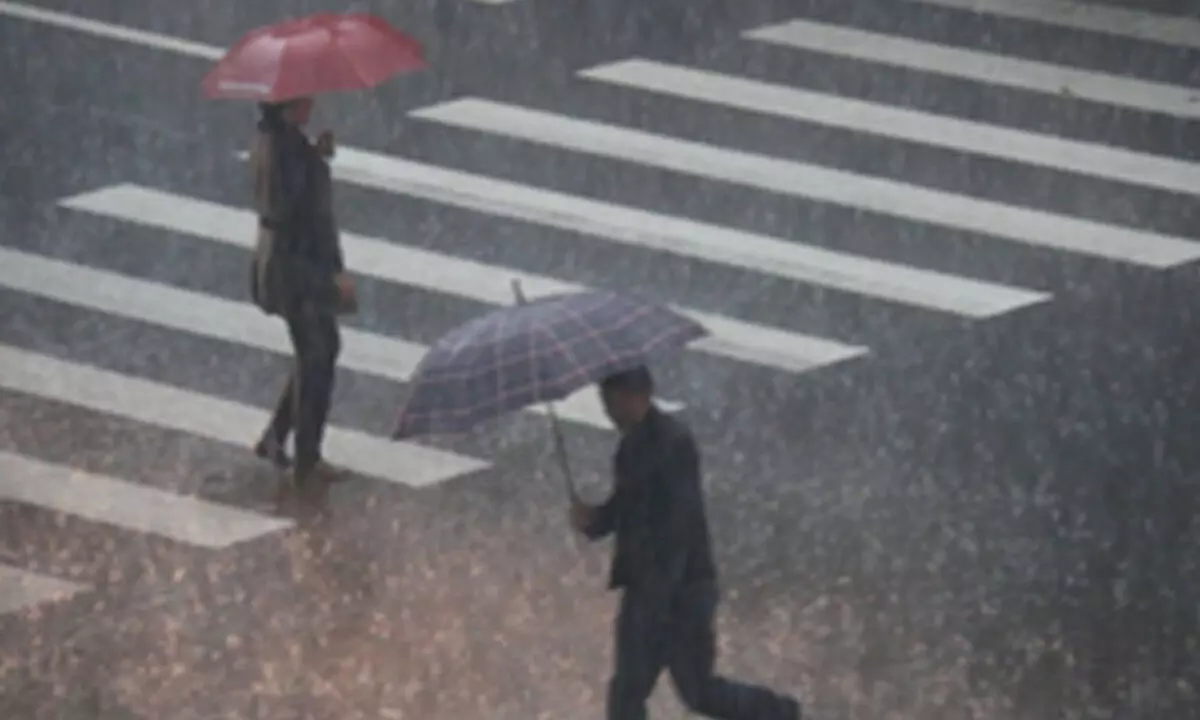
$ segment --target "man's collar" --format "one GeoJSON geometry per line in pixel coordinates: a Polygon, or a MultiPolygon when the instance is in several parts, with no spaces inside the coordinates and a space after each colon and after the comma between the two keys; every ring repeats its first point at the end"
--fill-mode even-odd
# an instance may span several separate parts
{"type": "Polygon", "coordinates": [[[623,435],[630,436],[647,430],[655,425],[662,414],[655,404],[651,402],[640,421],[630,426],[624,430],[623,435]]]}

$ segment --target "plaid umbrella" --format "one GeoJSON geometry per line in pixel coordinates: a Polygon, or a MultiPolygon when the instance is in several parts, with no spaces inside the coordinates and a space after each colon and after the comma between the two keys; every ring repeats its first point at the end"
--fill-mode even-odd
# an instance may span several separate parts
{"type": "Polygon", "coordinates": [[[653,357],[682,348],[688,342],[708,334],[701,325],[660,305],[645,304],[604,290],[552,296],[495,311],[465,324],[435,343],[413,375],[411,392],[399,416],[392,438],[399,439],[428,434],[463,432],[480,423],[535,404],[563,399],[577,390],[611,374],[646,363],[653,357]]]}

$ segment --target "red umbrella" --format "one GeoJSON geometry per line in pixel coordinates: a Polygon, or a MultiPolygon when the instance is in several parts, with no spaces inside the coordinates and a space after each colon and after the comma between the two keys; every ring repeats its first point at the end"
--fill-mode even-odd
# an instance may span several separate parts
{"type": "Polygon", "coordinates": [[[253,30],[232,47],[203,80],[203,88],[210,98],[250,100],[273,102],[337,91],[366,89],[377,85],[395,74],[425,67],[420,44],[381,19],[367,14],[335,14],[323,13],[253,30]]]}

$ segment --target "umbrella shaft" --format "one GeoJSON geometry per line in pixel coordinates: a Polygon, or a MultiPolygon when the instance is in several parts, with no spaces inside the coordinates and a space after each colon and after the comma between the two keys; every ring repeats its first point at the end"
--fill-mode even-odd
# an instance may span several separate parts
{"type": "Polygon", "coordinates": [[[558,418],[551,404],[547,404],[547,413],[550,419],[556,453],[562,470],[566,487],[569,497],[574,498],[576,494],[568,456],[565,445],[565,441],[558,418]]]}

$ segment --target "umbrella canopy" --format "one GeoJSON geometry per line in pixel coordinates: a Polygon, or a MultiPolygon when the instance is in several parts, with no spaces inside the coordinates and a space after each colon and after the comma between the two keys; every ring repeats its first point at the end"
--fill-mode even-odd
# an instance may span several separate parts
{"type": "Polygon", "coordinates": [[[203,80],[203,89],[212,98],[275,102],[339,91],[368,89],[398,73],[425,67],[420,44],[378,17],[366,14],[337,14],[323,13],[253,30],[236,43],[203,80]]]}
{"type": "Polygon", "coordinates": [[[605,291],[550,296],[521,305],[503,308],[463,325],[433,345],[413,375],[411,391],[399,417],[393,437],[397,439],[426,434],[464,432],[479,423],[531,405],[558,400],[613,373],[649,362],[652,358],[677,350],[708,333],[701,325],[661,305],[646,304],[605,291]]]}

